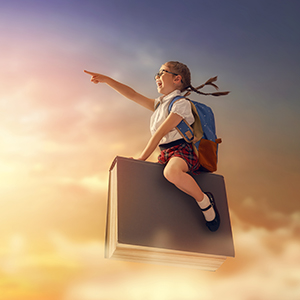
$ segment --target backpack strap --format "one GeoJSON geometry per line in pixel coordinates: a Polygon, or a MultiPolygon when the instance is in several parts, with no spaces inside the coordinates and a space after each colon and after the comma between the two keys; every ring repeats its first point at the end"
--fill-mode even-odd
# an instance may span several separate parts
{"type": "Polygon", "coordinates": [[[192,113],[194,117],[195,120],[193,124],[192,125],[193,130],[194,134],[194,138],[193,143],[197,143],[198,142],[203,138],[204,134],[202,126],[201,120],[196,107],[193,101],[187,98],[186,99],[191,102],[192,113]]]}
{"type": "MultiPolygon", "coordinates": [[[[191,127],[184,118],[176,127],[177,130],[180,134],[185,140],[186,142],[190,143],[194,142],[195,143],[199,141],[203,136],[203,132],[201,122],[195,106],[191,100],[182,96],[177,96],[172,99],[172,100],[169,105],[168,109],[168,113],[170,113],[174,103],[181,99],[185,99],[191,103],[191,104],[192,111],[195,121],[191,127]]],[[[160,104],[160,102],[158,102],[155,107],[156,110],[160,104]]]]}
{"type": "MultiPolygon", "coordinates": [[[[194,132],[192,128],[187,122],[185,119],[182,119],[182,120],[176,127],[177,130],[180,134],[185,140],[186,142],[191,143],[194,141],[194,132]]],[[[174,103],[181,99],[185,99],[185,97],[181,96],[177,96],[173,98],[169,105],[168,109],[168,113],[170,113],[174,103]]]]}

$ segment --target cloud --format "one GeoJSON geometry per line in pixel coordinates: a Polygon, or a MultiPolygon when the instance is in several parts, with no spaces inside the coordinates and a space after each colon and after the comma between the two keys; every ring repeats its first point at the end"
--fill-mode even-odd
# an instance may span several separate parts
{"type": "MultiPolygon", "coordinates": [[[[236,258],[227,264],[233,264],[233,268],[236,268],[234,272],[230,274],[221,274],[224,276],[218,285],[219,290],[227,289],[225,295],[233,291],[232,295],[229,299],[272,299],[279,300],[283,298],[296,299],[300,296],[299,279],[299,267],[300,263],[298,254],[300,250],[300,241],[292,236],[288,230],[284,230],[270,231],[263,228],[252,227],[245,230],[238,228],[235,234],[236,258]]],[[[218,292],[216,296],[222,296],[218,292]]]]}
{"type": "Polygon", "coordinates": [[[62,236],[58,249],[64,249],[65,255],[82,262],[84,257],[91,256],[86,262],[87,270],[86,277],[84,276],[66,290],[65,299],[76,299],[87,300],[101,298],[118,299],[122,290],[122,299],[186,299],[190,300],[199,299],[207,300],[219,298],[235,300],[243,299],[248,300],[254,299],[275,300],[281,300],[283,296],[293,300],[298,299],[300,295],[299,278],[299,261],[300,242],[290,231],[296,226],[300,226],[298,216],[294,215],[291,219],[287,228],[275,230],[268,230],[264,228],[240,226],[242,221],[237,221],[235,216],[234,236],[236,251],[236,258],[228,259],[216,273],[212,273],[186,269],[154,265],[131,263],[119,261],[103,260],[103,249],[100,256],[98,248],[87,244],[78,245],[62,236]],[[118,287],[117,291],[112,287],[118,287]],[[92,266],[93,257],[95,261],[92,266]],[[96,255],[93,251],[98,251],[96,255]]]}
{"type": "Polygon", "coordinates": [[[87,191],[92,192],[98,193],[101,192],[106,192],[108,187],[108,171],[106,172],[102,172],[101,174],[97,174],[90,176],[77,179],[71,177],[67,177],[57,178],[57,181],[63,186],[69,186],[73,187],[77,186],[87,190],[87,191]]]}
{"type": "MultiPolygon", "coordinates": [[[[236,252],[236,257],[227,259],[217,272],[208,272],[191,269],[139,263],[134,263],[104,259],[104,243],[96,236],[92,239],[83,236],[79,239],[67,235],[59,231],[48,232],[45,237],[50,245],[45,250],[34,251],[32,247],[34,241],[20,233],[12,235],[7,244],[7,251],[2,245],[0,268],[5,277],[16,274],[20,277],[14,279],[14,284],[26,276],[28,285],[42,298],[45,293],[37,287],[39,282],[38,278],[42,278],[43,286],[59,290],[61,300],[84,300],[105,299],[116,300],[121,298],[125,300],[145,299],[178,300],[212,300],[218,298],[234,300],[280,300],[284,298],[291,300],[298,300],[300,295],[299,274],[299,267],[300,239],[295,235],[300,223],[299,214],[291,215],[286,226],[270,229],[260,226],[250,225],[231,212],[236,252]]],[[[247,200],[247,205],[251,205],[251,200],[247,200]]]]}
{"type": "MultiPolygon", "coordinates": [[[[198,31],[179,29],[190,43],[188,56],[185,42],[178,47],[165,48],[160,37],[178,35],[177,31],[169,33],[166,25],[162,31],[154,29],[171,21],[162,14],[159,22],[147,33],[136,29],[136,20],[110,4],[98,8],[84,4],[83,10],[76,4],[71,11],[60,2],[60,7],[65,7],[65,11],[27,7],[27,11],[19,10],[18,22],[13,19],[16,15],[5,9],[1,23],[6,29],[2,36],[3,51],[0,63],[1,153],[0,157],[1,215],[1,289],[4,285],[14,287],[24,297],[21,290],[26,286],[40,294],[42,300],[49,286],[67,300],[119,299],[198,300],[205,299],[256,300],[299,299],[299,239],[300,233],[298,196],[299,192],[299,174],[297,130],[297,98],[290,82],[296,82],[296,66],[291,55],[275,60],[282,49],[266,61],[266,50],[256,57],[251,53],[248,65],[232,59],[220,48],[214,47],[213,34],[202,35],[201,39],[189,39],[198,31]],[[191,67],[195,84],[207,72],[218,70],[228,75],[221,81],[230,84],[234,93],[223,104],[214,102],[224,136],[223,169],[231,194],[232,213],[236,258],[227,260],[215,274],[183,269],[103,260],[103,234],[108,168],[115,155],[134,156],[140,153],[150,136],[148,129],[150,113],[123,98],[105,85],[93,86],[82,70],[86,68],[105,73],[128,84],[148,96],[156,96],[152,75],[170,54],[176,59],[184,58],[191,67]],[[283,71],[264,76],[260,62],[263,58],[267,66],[283,71]],[[61,233],[47,236],[48,230],[56,230],[61,233]],[[12,235],[8,242],[4,237],[15,231],[20,232],[12,235]],[[282,65],[287,65],[292,72],[285,72],[282,65]],[[117,21],[108,12],[118,15],[117,21]]],[[[210,24],[210,6],[204,8],[208,13],[200,23],[196,12],[190,16],[194,24],[210,24]]],[[[240,26],[229,26],[219,33],[225,39],[226,34],[236,37],[244,30],[231,33],[240,26]]],[[[258,38],[249,26],[250,39],[235,51],[246,53],[251,48],[242,46],[258,38]]],[[[153,5],[145,23],[153,22],[152,14],[157,13],[153,5]]],[[[256,45],[261,50],[271,49],[272,44],[256,45]]],[[[297,53],[290,48],[285,53],[297,53]]],[[[233,42],[224,48],[232,48],[233,42]]],[[[138,9],[145,10],[140,3],[138,9]]],[[[223,24],[227,17],[218,22],[223,24]]]]}
{"type": "Polygon", "coordinates": [[[255,227],[256,228],[262,228],[270,231],[275,232],[283,230],[287,230],[291,236],[297,238],[300,227],[300,211],[296,210],[292,212],[280,211],[270,203],[269,199],[256,199],[251,197],[247,197],[237,205],[233,207],[233,211],[235,212],[236,216],[236,220],[238,219],[239,226],[247,228],[255,227]]]}

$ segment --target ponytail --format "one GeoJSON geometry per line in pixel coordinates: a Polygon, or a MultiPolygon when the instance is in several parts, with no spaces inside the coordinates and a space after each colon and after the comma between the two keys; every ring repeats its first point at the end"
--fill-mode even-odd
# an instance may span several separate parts
{"type": "Polygon", "coordinates": [[[217,81],[217,76],[213,77],[209,79],[203,84],[195,88],[191,85],[191,74],[189,68],[184,64],[180,62],[176,61],[170,61],[164,64],[171,69],[171,71],[179,75],[181,75],[182,79],[182,85],[181,92],[185,92],[187,93],[183,96],[185,97],[189,95],[193,92],[203,95],[221,96],[229,94],[229,91],[224,92],[220,92],[206,93],[199,91],[201,89],[205,86],[207,85],[211,85],[212,86],[217,90],[219,89],[217,85],[213,82],[217,81]]]}
{"type": "Polygon", "coordinates": [[[191,85],[187,86],[183,91],[186,91],[186,94],[183,96],[185,97],[191,94],[191,92],[195,92],[199,94],[207,96],[208,95],[217,96],[221,96],[229,94],[229,91],[224,92],[220,92],[206,93],[199,91],[200,88],[201,90],[204,86],[209,85],[213,86],[217,91],[219,89],[217,85],[213,82],[217,81],[217,76],[209,79],[203,84],[195,88],[191,85]]]}

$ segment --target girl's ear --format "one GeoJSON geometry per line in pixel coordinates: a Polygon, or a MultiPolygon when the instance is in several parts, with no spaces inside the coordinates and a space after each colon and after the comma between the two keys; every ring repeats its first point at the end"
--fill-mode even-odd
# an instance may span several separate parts
{"type": "Polygon", "coordinates": [[[175,76],[173,83],[174,81],[174,86],[175,86],[179,89],[181,90],[183,86],[182,76],[180,75],[176,75],[176,78],[175,76]]]}
{"type": "Polygon", "coordinates": [[[175,79],[174,77],[174,82],[177,83],[181,83],[182,81],[182,76],[180,75],[176,75],[175,79]]]}

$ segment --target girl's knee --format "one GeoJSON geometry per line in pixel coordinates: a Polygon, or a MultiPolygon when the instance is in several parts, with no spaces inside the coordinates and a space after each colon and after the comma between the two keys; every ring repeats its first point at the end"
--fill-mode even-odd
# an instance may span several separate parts
{"type": "Polygon", "coordinates": [[[188,167],[185,161],[182,159],[178,157],[173,157],[175,158],[171,158],[167,164],[164,169],[164,176],[167,180],[176,185],[179,184],[182,179],[183,172],[184,173],[188,171],[188,167]]]}
{"type": "Polygon", "coordinates": [[[170,182],[174,184],[176,184],[176,182],[178,182],[180,175],[178,171],[177,169],[176,171],[176,168],[171,167],[167,165],[164,169],[164,171],[163,173],[165,178],[170,182]]]}

